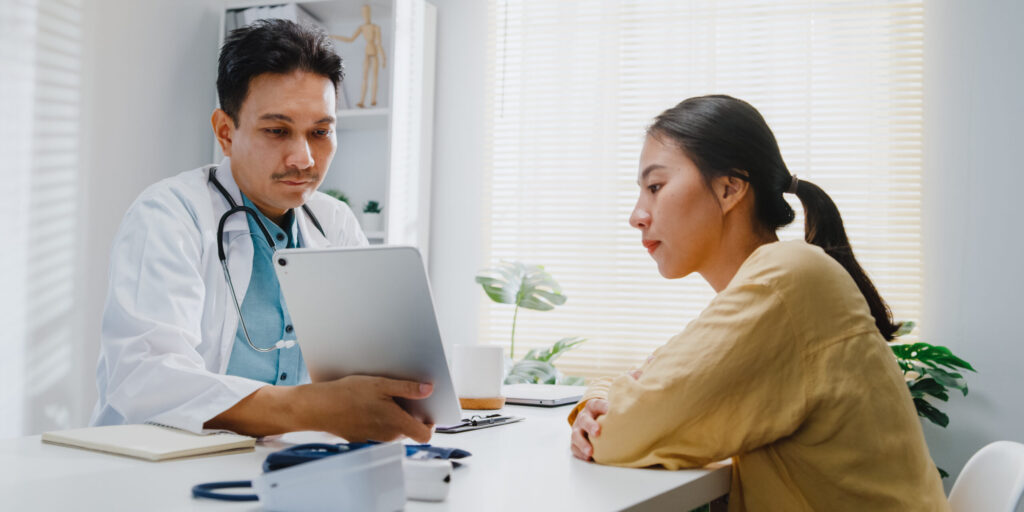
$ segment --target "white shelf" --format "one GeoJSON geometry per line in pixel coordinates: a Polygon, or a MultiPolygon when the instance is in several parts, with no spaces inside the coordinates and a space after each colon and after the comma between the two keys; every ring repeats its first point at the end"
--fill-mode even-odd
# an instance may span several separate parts
{"type": "Polygon", "coordinates": [[[364,233],[369,240],[381,240],[385,239],[386,235],[385,231],[368,231],[364,233]]]}
{"type": "Polygon", "coordinates": [[[353,109],[345,109],[337,111],[337,130],[344,130],[375,129],[386,129],[388,126],[388,121],[390,113],[390,108],[369,108],[363,109],[355,108],[353,109]]]}

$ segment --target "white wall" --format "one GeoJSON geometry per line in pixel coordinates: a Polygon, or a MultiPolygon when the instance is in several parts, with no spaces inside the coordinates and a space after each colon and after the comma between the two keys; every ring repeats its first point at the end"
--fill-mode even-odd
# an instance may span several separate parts
{"type": "Polygon", "coordinates": [[[85,3],[85,42],[82,126],[83,134],[82,198],[86,235],[83,241],[78,305],[82,317],[80,365],[77,386],[80,399],[77,424],[85,425],[96,398],[95,365],[98,352],[101,313],[106,291],[110,244],[125,210],[143,188],[165,177],[208,163],[213,150],[209,119],[214,106],[219,16],[221,0],[92,0],[85,3]]]}
{"type": "Polygon", "coordinates": [[[966,398],[955,395],[944,409],[952,418],[948,429],[926,426],[926,434],[936,463],[952,474],[946,483],[948,488],[970,455],[992,440],[1008,439],[1024,443],[1024,336],[1020,320],[1024,315],[1024,241],[1021,208],[1024,185],[1024,159],[1020,158],[1024,137],[1024,54],[1024,3],[1013,0],[971,1],[945,0],[927,2],[925,20],[925,141],[924,196],[925,306],[922,331],[924,341],[945,345],[974,365],[979,374],[967,374],[971,392],[966,398]]]}
{"type": "Polygon", "coordinates": [[[448,345],[477,343],[479,302],[483,294],[473,279],[478,269],[487,265],[482,259],[481,212],[483,194],[486,56],[487,26],[487,2],[479,0],[429,0],[437,6],[437,55],[432,194],[430,275],[441,331],[448,345]]]}

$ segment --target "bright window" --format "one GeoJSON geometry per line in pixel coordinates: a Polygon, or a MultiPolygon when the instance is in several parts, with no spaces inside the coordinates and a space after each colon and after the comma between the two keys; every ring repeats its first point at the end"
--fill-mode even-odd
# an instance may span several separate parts
{"type": "MultiPolygon", "coordinates": [[[[527,0],[492,0],[490,20],[485,228],[485,257],[492,262],[507,259],[541,264],[559,280],[570,300],[563,306],[549,312],[520,311],[516,332],[517,356],[565,336],[583,336],[590,340],[559,361],[562,371],[591,377],[615,373],[636,365],[699,314],[714,294],[698,275],[675,281],[662,279],[627,220],[637,196],[636,170],[645,129],[657,114],[688,97],[713,93],[729,94],[748,101],[761,111],[776,135],[789,170],[823,187],[839,205],[856,254],[899,319],[918,319],[921,310],[920,215],[922,141],[923,5],[922,1],[859,1],[815,2],[740,1],[692,2],[640,0],[614,2],[527,0]]],[[[481,339],[508,344],[512,308],[486,302],[481,318],[481,339]]],[[[799,217],[779,235],[784,239],[803,238],[802,207],[793,199],[799,217]]]]}

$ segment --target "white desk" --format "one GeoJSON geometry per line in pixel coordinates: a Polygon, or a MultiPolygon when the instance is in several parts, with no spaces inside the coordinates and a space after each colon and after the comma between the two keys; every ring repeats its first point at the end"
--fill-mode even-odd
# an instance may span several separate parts
{"type": "MultiPolygon", "coordinates": [[[[566,422],[567,406],[551,409],[509,406],[502,412],[528,418],[523,422],[456,434],[435,434],[431,442],[436,445],[458,447],[474,453],[453,475],[450,497],[444,503],[407,502],[407,511],[476,510],[572,510],[605,511],[629,509],[687,511],[729,492],[731,470],[727,464],[700,470],[675,471],[617,468],[583,462],[572,457],[569,448],[569,427],[566,422]]],[[[256,502],[230,503],[190,498],[191,486],[200,482],[250,479],[258,475],[265,455],[288,445],[280,439],[259,444],[254,452],[156,463],[45,444],[36,436],[0,441],[0,508],[7,510],[260,510],[256,502]]]]}

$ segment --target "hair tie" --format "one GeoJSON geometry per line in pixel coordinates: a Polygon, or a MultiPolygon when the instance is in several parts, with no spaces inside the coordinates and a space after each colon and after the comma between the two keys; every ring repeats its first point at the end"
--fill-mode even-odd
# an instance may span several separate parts
{"type": "Polygon", "coordinates": [[[791,178],[791,182],[789,187],[786,192],[792,194],[796,194],[799,181],[797,175],[793,174],[791,178]]]}

